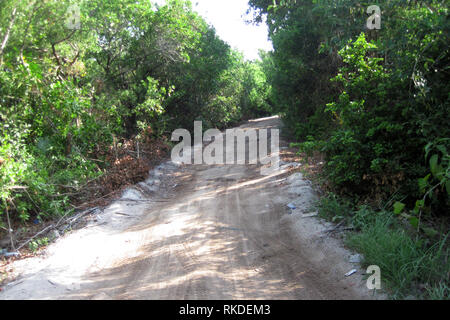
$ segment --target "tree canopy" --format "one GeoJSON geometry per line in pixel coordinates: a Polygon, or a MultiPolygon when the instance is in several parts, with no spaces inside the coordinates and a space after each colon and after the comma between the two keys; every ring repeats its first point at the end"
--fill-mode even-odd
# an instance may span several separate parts
{"type": "Polygon", "coordinates": [[[105,154],[124,139],[133,139],[137,141],[165,139],[175,127],[192,128],[194,120],[203,120],[206,127],[222,127],[245,118],[268,113],[265,97],[269,91],[260,62],[245,61],[241,53],[235,51],[218,37],[213,27],[194,11],[189,1],[171,0],[160,6],[148,1],[116,0],[73,1],[68,0],[0,0],[0,214],[4,222],[6,210],[16,219],[26,221],[31,217],[39,219],[65,213],[74,200],[70,195],[85,183],[105,173],[116,159],[107,159],[105,154]]]}
{"type": "Polygon", "coordinates": [[[255,12],[255,21],[267,20],[274,51],[265,56],[263,64],[268,80],[273,89],[271,98],[276,112],[282,113],[295,138],[306,142],[302,146],[303,150],[313,147],[325,152],[327,177],[340,192],[369,196],[373,198],[385,199],[395,193],[405,196],[413,203],[433,188],[431,200],[435,212],[448,212],[449,176],[449,80],[449,33],[448,4],[444,1],[417,1],[299,0],[291,1],[249,0],[255,12]],[[372,5],[379,5],[381,22],[380,29],[368,28],[367,21],[373,12],[367,10],[372,5]]]}

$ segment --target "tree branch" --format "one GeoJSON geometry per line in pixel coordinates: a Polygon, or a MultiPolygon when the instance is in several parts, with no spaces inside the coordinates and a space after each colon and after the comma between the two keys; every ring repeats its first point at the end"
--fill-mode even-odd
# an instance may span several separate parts
{"type": "Polygon", "coordinates": [[[16,18],[17,8],[14,8],[13,10],[11,19],[7,30],[5,34],[4,38],[0,47],[0,67],[3,63],[3,56],[4,50],[8,41],[11,31],[14,25],[15,20],[16,18]]]}

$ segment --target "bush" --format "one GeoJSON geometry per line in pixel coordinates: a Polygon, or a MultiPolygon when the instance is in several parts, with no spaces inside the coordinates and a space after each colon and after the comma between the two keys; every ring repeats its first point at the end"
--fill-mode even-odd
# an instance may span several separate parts
{"type": "MultiPolygon", "coordinates": [[[[418,128],[417,118],[410,116],[410,112],[422,113],[421,117],[426,115],[421,100],[410,101],[405,95],[407,79],[398,80],[399,74],[382,66],[383,59],[377,58],[376,45],[367,41],[362,33],[357,40],[350,43],[339,52],[345,64],[333,80],[342,84],[342,92],[337,101],[328,104],[327,110],[334,115],[337,128],[326,141],[323,148],[326,156],[325,174],[338,190],[383,199],[398,191],[407,196],[410,202],[414,202],[424,192],[419,189],[417,181],[425,176],[428,171],[424,156],[426,146],[439,145],[439,155],[431,156],[435,171],[439,169],[441,189],[445,189],[448,163],[448,141],[440,139],[441,143],[431,144],[429,140],[438,138],[418,128]],[[438,165],[438,160],[443,162],[438,165]]],[[[445,207],[448,200],[448,194],[443,196],[437,206],[445,207]]],[[[442,126],[441,136],[448,134],[448,126],[442,126]]],[[[435,110],[445,118],[443,111],[438,108],[435,110]]]]}
{"type": "MultiPolygon", "coordinates": [[[[423,195],[418,185],[418,179],[422,179],[429,174],[429,158],[425,161],[425,147],[430,143],[441,145],[442,140],[450,136],[448,107],[450,103],[450,84],[448,80],[449,56],[448,46],[449,40],[448,5],[439,0],[425,1],[383,0],[377,2],[382,11],[382,30],[360,30],[367,20],[367,4],[360,3],[356,7],[354,1],[337,2],[332,0],[314,1],[293,1],[273,6],[269,0],[249,0],[250,5],[256,10],[256,21],[266,21],[269,27],[269,34],[274,45],[274,51],[264,56],[263,64],[272,87],[271,98],[274,102],[274,110],[280,113],[293,138],[304,142],[301,147],[311,151],[314,146],[326,154],[325,173],[337,192],[381,200],[389,198],[394,193],[406,197],[407,207],[413,207],[416,200],[423,195]]],[[[432,211],[438,214],[450,212],[443,182],[440,187],[432,191],[440,193],[432,202],[432,211]]],[[[446,157],[439,151],[439,162],[446,157]]]]}
{"type": "Polygon", "coordinates": [[[318,210],[319,216],[326,219],[330,220],[334,222],[338,222],[344,220],[348,220],[352,213],[352,204],[348,201],[344,200],[333,193],[329,193],[328,195],[321,198],[315,205],[318,210]]]}

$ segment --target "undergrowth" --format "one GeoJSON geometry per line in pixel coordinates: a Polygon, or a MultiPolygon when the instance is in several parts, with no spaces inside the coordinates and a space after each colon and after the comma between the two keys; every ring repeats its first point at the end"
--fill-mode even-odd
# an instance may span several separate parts
{"type": "Polygon", "coordinates": [[[368,206],[355,206],[350,202],[331,193],[317,201],[317,208],[321,217],[334,222],[342,221],[353,228],[353,232],[346,234],[345,241],[350,248],[359,252],[363,255],[362,266],[378,265],[381,271],[382,283],[382,288],[386,290],[392,299],[403,299],[407,298],[422,299],[434,299],[438,300],[449,299],[450,267],[449,257],[450,251],[448,244],[448,234],[442,234],[436,238],[431,238],[414,230],[398,216],[387,210],[381,210],[377,211],[368,206]]]}

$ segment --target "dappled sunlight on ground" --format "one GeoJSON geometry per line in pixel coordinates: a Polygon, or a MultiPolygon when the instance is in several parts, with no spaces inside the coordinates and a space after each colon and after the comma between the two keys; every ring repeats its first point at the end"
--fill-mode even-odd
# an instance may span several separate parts
{"type": "MultiPolygon", "coordinates": [[[[97,222],[62,239],[49,248],[49,257],[32,266],[24,276],[24,285],[11,286],[10,296],[45,299],[53,298],[66,299],[323,299],[362,298],[348,287],[353,284],[339,276],[345,269],[330,251],[321,252],[317,244],[308,241],[309,233],[303,229],[303,238],[293,235],[292,226],[305,225],[298,215],[294,215],[286,205],[293,197],[289,194],[303,189],[292,189],[287,178],[293,173],[292,168],[285,168],[267,176],[261,176],[259,165],[194,165],[174,168],[161,177],[161,189],[148,197],[137,190],[128,190],[123,201],[116,201],[97,217],[97,222]]],[[[253,127],[277,127],[278,117],[248,123],[253,127]]],[[[311,200],[310,192],[296,195],[306,203],[311,200]]]]}

